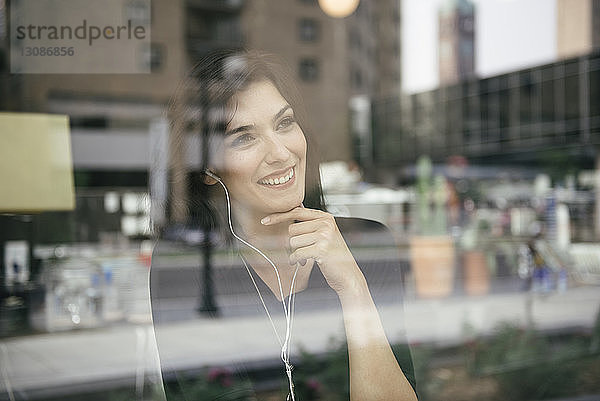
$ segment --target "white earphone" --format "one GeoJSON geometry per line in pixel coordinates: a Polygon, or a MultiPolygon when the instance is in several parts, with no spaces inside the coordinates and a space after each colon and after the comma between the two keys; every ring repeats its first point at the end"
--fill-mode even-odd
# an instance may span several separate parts
{"type": "Polygon", "coordinates": [[[204,172],[205,174],[214,179],[222,183],[221,179],[214,173],[211,171],[207,169],[205,169],[204,172]]]}
{"type": "Polygon", "coordinates": [[[282,341],[258,287],[254,278],[243,256],[242,261],[256,290],[278,340],[282,348],[280,356],[285,365],[285,369],[289,384],[289,389],[288,400],[295,401],[294,385],[292,377],[292,371],[293,367],[290,362],[290,347],[293,323],[295,304],[295,281],[299,267],[298,262],[293,275],[287,305],[285,299],[278,269],[269,257],[259,249],[240,237],[234,232],[231,217],[231,204],[228,189],[221,179],[216,174],[206,168],[203,173],[219,182],[225,192],[227,203],[228,219],[228,223],[231,234],[239,241],[261,255],[273,268],[276,274],[279,287],[280,296],[282,301],[283,310],[286,321],[286,333],[284,341],[282,341]]]}

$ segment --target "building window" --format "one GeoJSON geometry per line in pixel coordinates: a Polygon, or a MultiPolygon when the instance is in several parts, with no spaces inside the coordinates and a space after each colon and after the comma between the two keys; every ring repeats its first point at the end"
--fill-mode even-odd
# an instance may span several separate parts
{"type": "Polygon", "coordinates": [[[319,74],[319,66],[317,60],[313,58],[302,58],[299,63],[299,75],[301,80],[308,82],[317,81],[319,74]]]}
{"type": "Polygon", "coordinates": [[[193,11],[188,14],[187,30],[188,38],[194,41],[217,42],[232,44],[236,44],[242,40],[239,19],[236,15],[209,13],[202,11],[193,11]]]}
{"type": "Polygon", "coordinates": [[[0,40],[4,40],[6,38],[7,34],[7,24],[6,7],[4,3],[4,1],[0,1],[0,40]]]}
{"type": "Polygon", "coordinates": [[[363,87],[363,76],[360,70],[356,69],[351,72],[351,84],[353,89],[356,90],[361,90],[363,87]]]}
{"type": "Polygon", "coordinates": [[[165,47],[161,44],[152,43],[150,49],[150,61],[149,59],[150,64],[151,72],[156,72],[161,70],[164,64],[165,60],[165,54],[166,56],[165,47]]]}
{"type": "Polygon", "coordinates": [[[125,3],[125,14],[126,18],[134,23],[142,25],[149,25],[151,21],[151,14],[150,1],[144,0],[133,0],[125,3]]]}
{"type": "Polygon", "coordinates": [[[157,72],[161,71],[163,66],[165,62],[166,53],[164,45],[155,43],[153,43],[149,46],[144,46],[143,51],[143,59],[146,67],[150,68],[150,72],[157,72]]]}
{"type": "Polygon", "coordinates": [[[316,20],[308,18],[302,18],[299,22],[299,40],[307,42],[314,42],[318,40],[320,35],[320,25],[316,20]]]}
{"type": "Polygon", "coordinates": [[[362,46],[361,36],[357,30],[351,28],[349,35],[349,37],[350,47],[356,49],[360,49],[362,46]]]}
{"type": "Polygon", "coordinates": [[[600,70],[594,70],[589,72],[589,86],[590,90],[589,94],[590,108],[590,115],[596,117],[600,117],[600,70]]]}
{"type": "Polygon", "coordinates": [[[464,32],[469,33],[473,32],[474,28],[474,22],[473,18],[469,16],[466,16],[461,19],[460,24],[461,27],[464,32]]]}

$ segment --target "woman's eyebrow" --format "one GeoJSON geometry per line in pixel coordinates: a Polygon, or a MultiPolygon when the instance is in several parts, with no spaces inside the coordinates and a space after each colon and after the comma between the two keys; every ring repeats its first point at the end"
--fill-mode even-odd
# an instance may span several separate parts
{"type": "Polygon", "coordinates": [[[272,118],[273,122],[274,122],[278,119],[289,109],[291,109],[291,106],[288,104],[287,104],[282,107],[282,109],[272,118]]]}
{"type": "MultiPolygon", "coordinates": [[[[226,137],[241,132],[248,131],[254,129],[255,125],[253,124],[248,124],[250,125],[245,125],[237,127],[233,129],[225,131],[225,135],[226,137]]],[[[289,109],[292,107],[288,104],[286,104],[276,113],[272,120],[274,122],[278,119],[289,109]]]]}
{"type": "Polygon", "coordinates": [[[253,130],[254,126],[253,124],[250,125],[245,125],[229,130],[226,131],[225,134],[226,137],[241,132],[253,130]]]}

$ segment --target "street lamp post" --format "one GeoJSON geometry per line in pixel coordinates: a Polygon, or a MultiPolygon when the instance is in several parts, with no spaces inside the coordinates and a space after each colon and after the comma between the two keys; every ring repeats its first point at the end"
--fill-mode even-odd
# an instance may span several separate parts
{"type": "MultiPolygon", "coordinates": [[[[219,311],[214,298],[214,289],[212,273],[212,264],[211,260],[212,250],[211,225],[209,219],[204,216],[200,216],[200,221],[202,226],[203,238],[200,245],[202,257],[202,263],[200,267],[202,270],[202,280],[203,284],[200,290],[201,291],[200,298],[201,302],[198,308],[198,312],[209,317],[215,317],[219,315],[219,311]]],[[[207,168],[209,153],[208,149],[209,145],[208,140],[209,121],[208,110],[209,106],[206,96],[202,96],[201,107],[201,117],[202,121],[201,128],[201,154],[200,165],[201,169],[207,168]]],[[[208,199],[208,187],[205,185],[200,185],[201,191],[199,195],[202,199],[208,199]]],[[[207,89],[206,81],[200,77],[201,93],[205,93],[207,89]]],[[[204,179],[202,171],[199,179],[204,179]]]]}

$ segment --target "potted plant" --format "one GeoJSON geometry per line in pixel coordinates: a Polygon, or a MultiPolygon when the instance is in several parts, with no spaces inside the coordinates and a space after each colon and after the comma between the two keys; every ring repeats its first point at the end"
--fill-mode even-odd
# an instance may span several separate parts
{"type": "Polygon", "coordinates": [[[448,295],[453,291],[454,275],[454,246],[452,238],[447,234],[447,190],[446,181],[443,176],[433,176],[433,169],[431,161],[428,156],[421,156],[417,164],[417,177],[415,205],[416,228],[417,234],[411,237],[410,246],[411,262],[415,280],[417,295],[421,297],[440,298],[448,295]]]}
{"type": "Polygon", "coordinates": [[[488,293],[490,286],[490,270],[488,262],[488,255],[490,251],[489,235],[490,233],[490,223],[485,217],[476,216],[471,224],[469,224],[462,234],[460,241],[460,246],[462,253],[463,284],[465,292],[469,295],[482,295],[488,293]]]}

